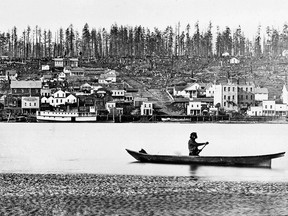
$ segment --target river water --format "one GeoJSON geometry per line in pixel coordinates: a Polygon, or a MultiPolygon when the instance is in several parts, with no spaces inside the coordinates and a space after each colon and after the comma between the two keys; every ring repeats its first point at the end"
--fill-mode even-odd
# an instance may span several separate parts
{"type": "Polygon", "coordinates": [[[173,165],[138,163],[125,151],[125,148],[138,151],[143,147],[148,153],[157,154],[168,154],[187,155],[189,135],[193,130],[198,133],[198,142],[204,142],[209,141],[210,144],[206,146],[201,155],[211,155],[218,156],[267,154],[288,151],[288,124],[236,124],[200,123],[196,124],[180,123],[102,123],[0,123],[0,173],[58,173],[71,174],[78,173],[101,174],[147,175],[174,176],[190,176],[195,179],[227,181],[255,181],[288,182],[288,155],[272,160],[272,169],[205,166],[173,165]]]}

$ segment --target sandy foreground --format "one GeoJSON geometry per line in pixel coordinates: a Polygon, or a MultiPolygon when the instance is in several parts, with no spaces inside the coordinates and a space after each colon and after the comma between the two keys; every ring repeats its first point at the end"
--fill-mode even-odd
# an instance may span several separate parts
{"type": "Polygon", "coordinates": [[[42,175],[38,174],[0,174],[0,215],[96,215],[176,215],[270,215],[288,215],[288,183],[242,182],[219,182],[198,180],[192,177],[135,176],[125,175],[101,175],[79,174],[75,175],[49,174],[42,175]]]}

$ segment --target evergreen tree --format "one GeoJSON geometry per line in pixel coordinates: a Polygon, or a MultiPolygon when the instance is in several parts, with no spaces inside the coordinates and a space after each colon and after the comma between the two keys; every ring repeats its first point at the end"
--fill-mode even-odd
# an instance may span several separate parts
{"type": "Polygon", "coordinates": [[[261,31],[261,27],[259,24],[258,28],[257,33],[255,40],[254,47],[254,53],[255,57],[259,57],[257,58],[261,57],[262,53],[261,42],[261,37],[260,35],[261,31]]]}
{"type": "Polygon", "coordinates": [[[91,37],[89,27],[90,26],[86,23],[84,26],[84,27],[82,31],[82,52],[84,57],[88,59],[90,58],[90,43],[91,37]]]}

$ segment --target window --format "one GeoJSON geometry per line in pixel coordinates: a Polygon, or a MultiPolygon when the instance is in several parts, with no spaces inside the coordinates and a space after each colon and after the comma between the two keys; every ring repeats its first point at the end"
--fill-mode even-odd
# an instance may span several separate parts
{"type": "Polygon", "coordinates": [[[235,87],[233,87],[233,93],[235,91],[235,87]]]}
{"type": "Polygon", "coordinates": [[[226,102],[224,102],[224,106],[226,106],[226,102]]]}
{"type": "Polygon", "coordinates": [[[224,100],[226,100],[226,95],[224,95],[224,100]]]}
{"type": "Polygon", "coordinates": [[[250,89],[251,93],[252,91],[252,86],[250,89]]]}
{"type": "Polygon", "coordinates": [[[230,96],[228,96],[228,100],[230,101],[230,96]]]}
{"type": "Polygon", "coordinates": [[[224,91],[226,91],[226,87],[224,87],[224,91]]]}
{"type": "Polygon", "coordinates": [[[253,95],[251,95],[251,100],[253,100],[253,95]]]}
{"type": "Polygon", "coordinates": [[[270,105],[270,109],[272,109],[272,105],[270,105]]]}
{"type": "Polygon", "coordinates": [[[36,107],[36,103],[34,103],[35,108],[36,107]]]}
{"type": "Polygon", "coordinates": [[[232,97],[232,100],[236,99],[235,98],[234,94],[232,97]]]}

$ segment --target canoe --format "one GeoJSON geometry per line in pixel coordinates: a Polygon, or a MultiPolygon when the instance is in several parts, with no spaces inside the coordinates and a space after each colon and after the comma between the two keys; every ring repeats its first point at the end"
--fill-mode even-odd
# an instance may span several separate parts
{"type": "Polygon", "coordinates": [[[281,152],[279,153],[262,155],[246,156],[189,156],[167,155],[156,155],[133,151],[126,148],[126,150],[129,154],[137,160],[141,162],[155,163],[174,164],[192,164],[220,166],[227,166],[250,167],[256,167],[271,168],[271,160],[277,158],[284,156],[285,152],[281,152]]]}

